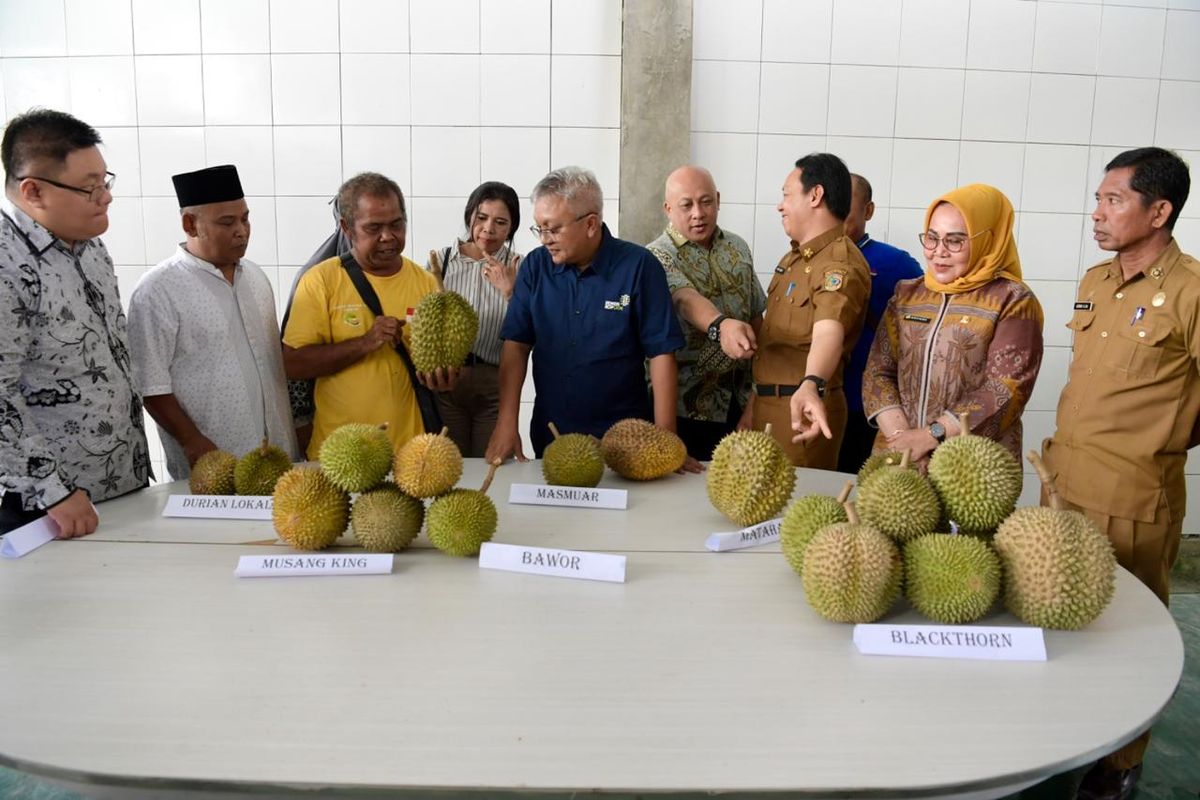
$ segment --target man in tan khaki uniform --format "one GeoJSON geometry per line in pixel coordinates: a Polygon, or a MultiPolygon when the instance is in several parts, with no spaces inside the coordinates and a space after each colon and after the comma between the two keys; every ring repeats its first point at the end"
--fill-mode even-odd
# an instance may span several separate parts
{"type": "MultiPolygon", "coordinates": [[[[1169,572],[1178,552],[1186,504],[1184,474],[1187,450],[1197,443],[1200,399],[1200,263],[1181,251],[1171,232],[1187,198],[1190,182],[1187,165],[1172,152],[1152,147],[1123,152],[1107,165],[1093,216],[1095,240],[1117,256],[1090,269],[1083,278],[1069,326],[1075,333],[1069,379],[1058,404],[1057,431],[1043,446],[1044,458],[1066,503],[1091,518],[1112,540],[1119,562],[1167,603],[1169,572]]],[[[1084,780],[1080,798],[1129,797],[1136,783],[1149,737],[1148,733],[1098,762],[1084,780]]]]}
{"type": "Polygon", "coordinates": [[[843,368],[861,331],[870,290],[869,266],[855,244],[844,235],[844,221],[849,211],[852,188],[850,174],[844,163],[834,154],[816,153],[800,158],[785,181],[779,209],[784,229],[792,241],[791,249],[778,264],[768,289],[767,305],[753,367],[754,397],[739,427],[763,428],[768,422],[794,465],[835,470],[848,414],[842,383],[843,368]]]}

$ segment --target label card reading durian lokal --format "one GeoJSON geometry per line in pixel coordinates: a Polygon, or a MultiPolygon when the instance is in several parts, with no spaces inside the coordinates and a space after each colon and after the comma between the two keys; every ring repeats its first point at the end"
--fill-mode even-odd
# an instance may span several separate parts
{"type": "Polygon", "coordinates": [[[484,568],[549,576],[623,583],[625,579],[626,556],[486,542],[482,545],[479,557],[479,567],[484,568]]]}
{"type": "Polygon", "coordinates": [[[738,531],[713,533],[705,541],[706,548],[712,551],[726,551],[747,548],[769,543],[778,542],[780,537],[781,518],[776,518],[738,531]]]}
{"type": "Polygon", "coordinates": [[[393,570],[394,554],[373,554],[351,553],[347,554],[296,554],[261,556],[241,556],[235,571],[235,577],[280,577],[390,574],[393,570]]]}
{"type": "Polygon", "coordinates": [[[623,489],[610,489],[517,483],[510,487],[509,504],[528,504],[625,510],[628,502],[628,491],[623,489]]]}
{"type": "Polygon", "coordinates": [[[170,495],[163,511],[163,517],[181,517],[227,519],[264,520],[272,520],[273,496],[197,495],[188,495],[170,495]]]}
{"type": "Polygon", "coordinates": [[[853,639],[856,647],[861,654],[1008,661],[1043,661],[1047,659],[1042,628],[981,626],[955,626],[908,624],[876,624],[855,624],[853,639]]]}

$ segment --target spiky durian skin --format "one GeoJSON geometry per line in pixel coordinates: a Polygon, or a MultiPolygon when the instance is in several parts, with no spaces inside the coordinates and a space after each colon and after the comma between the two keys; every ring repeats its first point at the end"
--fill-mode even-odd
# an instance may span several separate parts
{"type": "Polygon", "coordinates": [[[467,489],[456,489],[439,497],[431,503],[426,516],[426,531],[429,541],[442,552],[455,556],[468,557],[477,555],[483,543],[489,541],[496,531],[498,520],[497,510],[492,500],[483,492],[467,489]]]}
{"type": "Polygon", "coordinates": [[[576,433],[567,433],[559,436],[546,447],[543,453],[542,470],[547,484],[563,486],[596,487],[602,478],[605,466],[598,440],[593,436],[576,433]]]}
{"type": "Polygon", "coordinates": [[[217,450],[204,453],[192,467],[189,477],[189,489],[192,494],[211,495],[231,495],[235,493],[235,473],[237,458],[228,452],[217,450]]]}
{"type": "Polygon", "coordinates": [[[949,438],[935,449],[929,463],[928,475],[944,507],[946,517],[964,528],[975,531],[994,530],[1014,509],[1021,490],[1023,478],[1021,466],[1007,449],[990,439],[975,434],[949,438]]]}
{"type": "Polygon", "coordinates": [[[710,501],[715,508],[741,527],[754,525],[772,518],[784,507],[791,496],[796,480],[795,469],[779,444],[771,435],[760,431],[736,431],[724,436],[715,449],[707,473],[706,487],[710,501]]]}
{"type": "Polygon", "coordinates": [[[635,480],[653,480],[672,473],[682,467],[687,456],[686,447],[676,434],[641,419],[629,418],[614,423],[605,434],[601,441],[601,450],[605,463],[624,478],[635,480]]]}
{"type": "Polygon", "coordinates": [[[272,495],[277,479],[293,467],[290,456],[280,448],[269,445],[265,449],[260,447],[252,450],[239,459],[234,471],[235,490],[238,495],[272,495]]]}
{"type": "Polygon", "coordinates": [[[394,454],[390,439],[385,431],[376,426],[362,423],[350,423],[337,427],[322,443],[319,453],[319,461],[323,470],[334,484],[348,492],[361,492],[377,485],[385,478],[392,465],[394,454]]]}
{"type": "Polygon", "coordinates": [[[961,624],[974,621],[984,616],[992,607],[1000,591],[1001,571],[999,558],[987,543],[971,536],[934,533],[919,537],[907,543],[903,549],[905,593],[914,608],[930,619],[943,624],[961,624]]]}
{"type": "Polygon", "coordinates": [[[396,453],[393,468],[395,482],[405,493],[417,498],[427,498],[439,495],[454,487],[462,475],[463,459],[458,447],[449,437],[438,434],[420,434],[404,444],[396,453]]]}
{"type": "Polygon", "coordinates": [[[398,552],[407,548],[420,531],[424,520],[425,508],[422,502],[403,493],[395,486],[385,484],[362,493],[354,500],[350,517],[352,530],[357,543],[366,550],[373,552],[398,552]]]}
{"type": "Polygon", "coordinates": [[[856,505],[863,520],[901,543],[935,531],[942,513],[938,497],[931,483],[916,471],[905,468],[885,466],[878,469],[859,488],[856,505]]]}
{"type": "MultiPolygon", "coordinates": [[[[884,466],[899,466],[902,460],[902,454],[894,451],[885,451],[869,456],[860,468],[857,474],[857,485],[861,486],[875,471],[884,466]]],[[[908,469],[915,469],[915,465],[910,464],[908,469]]]]}
{"type": "Polygon", "coordinates": [[[321,550],[333,544],[345,530],[349,519],[350,507],[349,495],[332,483],[317,466],[298,466],[287,471],[277,480],[273,496],[273,520],[275,529],[280,538],[295,548],[305,550],[321,550]]]}
{"type": "Polygon", "coordinates": [[[419,372],[431,372],[438,368],[447,368],[463,366],[476,338],[478,331],[478,315],[467,300],[455,292],[444,291],[431,293],[422,298],[415,310],[412,322],[411,354],[414,365],[419,372]]]}
{"type": "Polygon", "coordinates": [[[789,564],[798,576],[802,576],[804,552],[813,537],[822,529],[831,525],[848,521],[846,510],[835,498],[822,495],[810,495],[800,498],[788,509],[782,520],[780,528],[780,547],[789,564]]]}
{"type": "Polygon", "coordinates": [[[806,596],[811,607],[821,616],[830,621],[846,623],[870,623],[885,615],[899,595],[903,571],[901,556],[897,546],[889,537],[866,524],[846,522],[828,526],[817,533],[804,551],[802,577],[806,596]]]}
{"type": "Polygon", "coordinates": [[[1003,565],[1005,606],[1017,617],[1028,624],[1060,630],[1075,630],[1085,627],[1103,612],[1113,595],[1117,562],[1111,542],[1089,519],[1077,512],[1038,507],[1026,507],[1014,511],[1000,526],[994,538],[994,545],[1003,565]]]}

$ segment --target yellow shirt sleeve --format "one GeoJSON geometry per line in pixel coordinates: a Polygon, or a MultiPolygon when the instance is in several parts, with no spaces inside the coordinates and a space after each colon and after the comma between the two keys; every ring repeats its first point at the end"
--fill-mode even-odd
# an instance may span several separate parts
{"type": "Polygon", "coordinates": [[[334,342],[330,324],[328,291],[321,268],[317,266],[309,270],[301,279],[296,289],[283,338],[283,343],[290,347],[297,348],[317,344],[328,344],[334,342]]]}

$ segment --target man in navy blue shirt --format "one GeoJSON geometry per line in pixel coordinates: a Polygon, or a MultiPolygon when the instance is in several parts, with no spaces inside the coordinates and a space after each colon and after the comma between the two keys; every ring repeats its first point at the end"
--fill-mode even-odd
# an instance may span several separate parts
{"type": "Polygon", "coordinates": [[[676,430],[677,372],[674,351],[685,346],[662,265],[646,248],[613,237],[602,222],[602,193],[594,174],[577,166],[552,170],[532,191],[535,225],[531,228],[545,245],[531,252],[522,263],[501,334],[499,419],[485,454],[489,461],[513,456],[525,461],[518,430],[520,396],[531,351],[536,394],[530,437],[537,458],[552,439],[548,426],[552,421],[561,433],[576,432],[601,436],[615,421],[630,417],[645,418],[670,431],[676,430]],[[644,382],[648,359],[653,407],[644,382]]]}
{"type": "Polygon", "coordinates": [[[851,173],[852,195],[850,212],[845,221],[845,235],[855,242],[867,261],[871,274],[871,290],[864,327],[844,373],[844,389],[848,407],[848,422],[839,454],[838,471],[856,473],[871,452],[877,431],[868,423],[863,410],[862,381],[867,359],[877,327],[898,281],[923,275],[922,267],[906,251],[873,239],[865,231],[866,224],[873,216],[875,208],[872,198],[872,187],[865,177],[851,173]]]}

